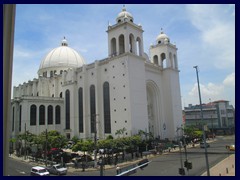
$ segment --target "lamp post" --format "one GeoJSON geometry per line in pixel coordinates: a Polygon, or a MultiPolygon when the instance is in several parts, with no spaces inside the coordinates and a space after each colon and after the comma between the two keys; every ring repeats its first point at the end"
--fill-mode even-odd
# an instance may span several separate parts
{"type": "Polygon", "coordinates": [[[179,132],[180,128],[182,131],[182,128],[181,127],[177,127],[177,131],[176,129],[177,133],[177,134],[179,146],[180,161],[181,168],[179,169],[181,169],[181,173],[179,174],[184,175],[185,175],[185,172],[183,166],[182,154],[181,149],[182,145],[182,141],[180,141],[179,136],[178,130],[179,132]]]}
{"type": "Polygon", "coordinates": [[[206,142],[206,137],[204,129],[203,116],[202,104],[201,97],[200,87],[199,83],[198,70],[198,66],[196,66],[192,67],[196,69],[197,80],[198,86],[199,99],[200,103],[201,118],[202,126],[203,138],[204,142],[205,154],[206,164],[207,172],[207,176],[210,176],[209,166],[208,159],[207,149],[206,142]]]}

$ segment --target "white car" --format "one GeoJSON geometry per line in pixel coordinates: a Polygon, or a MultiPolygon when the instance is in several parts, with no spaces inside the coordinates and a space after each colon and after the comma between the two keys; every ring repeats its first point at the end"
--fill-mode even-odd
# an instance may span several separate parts
{"type": "Polygon", "coordinates": [[[39,166],[34,166],[36,167],[32,167],[31,170],[31,176],[49,176],[50,175],[46,168],[39,166]]]}
{"type": "Polygon", "coordinates": [[[61,164],[58,164],[48,167],[45,168],[49,171],[49,173],[57,175],[66,175],[67,173],[67,168],[63,167],[61,164]]]}

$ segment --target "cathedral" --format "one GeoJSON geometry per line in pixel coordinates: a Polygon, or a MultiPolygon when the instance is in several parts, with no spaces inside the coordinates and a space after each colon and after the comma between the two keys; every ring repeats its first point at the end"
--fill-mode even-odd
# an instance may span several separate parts
{"type": "Polygon", "coordinates": [[[135,24],[133,16],[123,7],[122,11],[118,14],[114,25],[108,25],[107,29],[108,39],[108,54],[105,59],[97,60],[90,64],[86,64],[84,58],[75,50],[68,46],[68,42],[65,37],[61,42],[60,46],[50,51],[42,60],[37,73],[39,77],[19,85],[13,89],[13,98],[11,101],[11,137],[15,137],[26,130],[35,134],[39,134],[46,130],[57,130],[69,139],[75,136],[81,139],[92,138],[96,135],[98,139],[103,139],[110,135],[117,137],[116,132],[121,129],[125,128],[124,137],[135,135],[140,130],[150,133],[156,138],[165,139],[165,138],[172,139],[176,138],[176,129],[182,125],[182,113],[178,63],[177,54],[177,47],[170,42],[170,38],[162,31],[156,38],[155,43],[149,47],[149,55],[144,52],[143,45],[143,29],[141,25],[135,24]]]}

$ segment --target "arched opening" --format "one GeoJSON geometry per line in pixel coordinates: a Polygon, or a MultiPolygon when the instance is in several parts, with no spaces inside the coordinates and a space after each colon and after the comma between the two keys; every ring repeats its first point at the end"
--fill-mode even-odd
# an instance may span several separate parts
{"type": "Polygon", "coordinates": [[[172,53],[170,51],[169,55],[170,65],[170,67],[174,68],[173,58],[172,57],[172,53]]]}
{"type": "Polygon", "coordinates": [[[148,121],[148,129],[149,133],[150,133],[155,137],[161,136],[160,135],[160,122],[159,113],[160,109],[159,104],[161,104],[157,101],[159,101],[159,90],[156,84],[152,81],[147,81],[147,103],[148,121]]]}
{"type": "Polygon", "coordinates": [[[65,105],[66,110],[65,114],[66,116],[66,120],[65,129],[70,129],[70,91],[68,90],[66,90],[65,95],[65,99],[66,107],[65,105]]]}
{"type": "Polygon", "coordinates": [[[45,125],[45,106],[44,105],[40,105],[39,110],[39,125],[45,125]]]}
{"type": "Polygon", "coordinates": [[[37,115],[37,109],[36,105],[31,105],[30,110],[30,126],[36,125],[37,115]]]}
{"type": "Polygon", "coordinates": [[[53,71],[50,71],[50,77],[53,77],[53,71]]]}
{"type": "Polygon", "coordinates": [[[96,120],[96,106],[95,91],[95,87],[96,86],[92,85],[90,87],[90,110],[91,118],[90,116],[91,122],[91,133],[94,133],[95,132],[96,120]]]}
{"type": "Polygon", "coordinates": [[[165,53],[162,53],[161,56],[161,63],[163,68],[166,68],[167,66],[166,57],[165,53]]]}
{"type": "Polygon", "coordinates": [[[153,60],[154,64],[159,65],[158,58],[158,56],[156,54],[153,58],[153,60]]]}
{"type": "Polygon", "coordinates": [[[137,52],[135,53],[139,56],[142,56],[142,48],[141,39],[138,37],[137,36],[136,43],[136,48],[137,52]]]}
{"type": "Polygon", "coordinates": [[[47,122],[48,120],[48,125],[54,124],[53,123],[53,107],[54,106],[50,105],[48,107],[48,113],[47,118],[48,116],[47,122]]]}
{"type": "Polygon", "coordinates": [[[62,93],[61,91],[59,97],[62,98],[62,93]]]}
{"type": "Polygon", "coordinates": [[[103,85],[103,99],[104,115],[104,132],[107,133],[111,133],[111,118],[110,103],[110,92],[109,83],[107,82],[106,81],[103,85]]]}
{"type": "Polygon", "coordinates": [[[116,44],[116,38],[112,38],[111,41],[111,56],[116,56],[117,55],[116,44]]]}
{"type": "Polygon", "coordinates": [[[58,104],[55,108],[55,124],[60,124],[61,122],[61,108],[58,104]]]}
{"type": "Polygon", "coordinates": [[[119,54],[121,54],[125,53],[125,48],[124,35],[120,35],[119,38],[119,54]]]}
{"type": "Polygon", "coordinates": [[[78,91],[78,105],[79,119],[79,132],[82,133],[83,133],[83,88],[80,87],[78,91]]]}
{"type": "Polygon", "coordinates": [[[177,58],[175,54],[174,54],[173,58],[174,56],[174,61],[175,69],[179,69],[178,68],[177,58]]]}
{"type": "Polygon", "coordinates": [[[134,37],[133,34],[130,34],[129,37],[129,50],[131,53],[135,53],[135,49],[134,45],[135,45],[134,41],[134,37]]]}

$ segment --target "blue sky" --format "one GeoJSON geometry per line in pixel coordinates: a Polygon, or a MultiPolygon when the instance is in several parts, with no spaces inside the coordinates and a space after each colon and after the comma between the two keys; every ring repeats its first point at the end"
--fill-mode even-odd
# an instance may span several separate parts
{"type": "MultiPolygon", "coordinates": [[[[199,104],[197,85],[196,70],[192,67],[198,64],[202,101],[204,103],[222,99],[230,101],[230,104],[235,105],[235,5],[231,4],[203,4],[199,5],[195,4],[188,5],[182,4],[127,4],[126,9],[133,15],[135,24],[141,24],[144,30],[143,36],[144,50],[148,54],[150,45],[154,43],[162,28],[165,33],[169,36],[171,42],[176,44],[178,51],[178,60],[180,72],[180,81],[182,101],[182,106],[188,106],[188,104],[199,104]]],[[[106,58],[108,54],[107,34],[106,32],[108,23],[113,25],[119,12],[121,12],[123,4],[100,4],[96,5],[88,4],[69,5],[65,4],[59,5],[54,4],[40,5],[30,5],[18,4],[16,10],[15,35],[14,49],[13,76],[12,86],[17,86],[22,83],[37,77],[37,72],[41,61],[48,52],[59,46],[64,35],[68,41],[69,46],[81,54],[85,59],[87,63],[89,63],[106,58]]]]}

